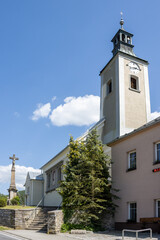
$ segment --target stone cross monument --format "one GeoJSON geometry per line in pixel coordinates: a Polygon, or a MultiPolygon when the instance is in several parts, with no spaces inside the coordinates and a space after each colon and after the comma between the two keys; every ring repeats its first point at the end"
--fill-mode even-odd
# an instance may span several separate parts
{"type": "Polygon", "coordinates": [[[13,153],[13,157],[9,157],[9,159],[12,159],[12,163],[11,176],[11,182],[10,186],[8,190],[9,194],[9,200],[10,200],[16,196],[17,195],[17,191],[15,181],[15,160],[20,160],[14,156],[16,155],[14,154],[13,153]]]}

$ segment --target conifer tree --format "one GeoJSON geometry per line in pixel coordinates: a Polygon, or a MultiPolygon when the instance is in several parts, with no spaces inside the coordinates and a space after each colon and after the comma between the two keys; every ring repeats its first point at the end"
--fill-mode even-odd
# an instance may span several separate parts
{"type": "Polygon", "coordinates": [[[109,171],[110,166],[110,162],[104,152],[102,143],[98,139],[98,137],[96,129],[94,129],[90,132],[89,132],[86,138],[83,142],[74,141],[72,137],[70,138],[68,160],[64,170],[65,180],[61,182],[60,186],[59,191],[62,196],[63,200],[62,206],[64,211],[64,214],[66,221],[75,222],[77,223],[95,227],[100,224],[100,220],[104,213],[114,213],[115,206],[112,199],[117,197],[112,193],[111,188],[111,181],[109,171]]]}

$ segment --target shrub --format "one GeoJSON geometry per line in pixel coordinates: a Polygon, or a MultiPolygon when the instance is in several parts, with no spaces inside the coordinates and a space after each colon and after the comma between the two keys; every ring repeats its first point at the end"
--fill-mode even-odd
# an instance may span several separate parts
{"type": "Polygon", "coordinates": [[[7,200],[4,198],[0,198],[0,207],[5,207],[7,204],[7,200]]]}
{"type": "Polygon", "coordinates": [[[67,232],[72,230],[73,229],[81,229],[89,231],[93,231],[94,229],[94,228],[87,226],[86,226],[82,224],[77,224],[65,223],[67,224],[62,224],[61,228],[61,232],[67,232]]]}
{"type": "Polygon", "coordinates": [[[14,205],[19,205],[20,203],[20,198],[17,196],[15,197],[11,200],[11,204],[14,205]]]}

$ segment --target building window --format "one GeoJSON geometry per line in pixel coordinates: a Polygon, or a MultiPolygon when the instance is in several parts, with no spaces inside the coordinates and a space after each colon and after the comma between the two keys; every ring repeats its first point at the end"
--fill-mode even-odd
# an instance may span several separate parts
{"type": "Polygon", "coordinates": [[[58,168],[58,183],[59,185],[59,181],[63,180],[62,179],[61,174],[61,167],[58,168]]]}
{"type": "Polygon", "coordinates": [[[131,202],[133,203],[129,203],[128,206],[128,219],[131,221],[136,222],[137,220],[137,203],[135,202],[131,202]]]}
{"type": "Polygon", "coordinates": [[[156,201],[156,217],[160,217],[160,199],[159,199],[157,200],[156,201]]]}
{"type": "Polygon", "coordinates": [[[59,181],[61,181],[61,168],[63,163],[61,162],[59,163],[47,171],[46,174],[47,180],[46,191],[52,191],[56,189],[58,186],[59,188],[59,181]]]}
{"type": "Polygon", "coordinates": [[[128,35],[127,37],[127,43],[130,44],[131,44],[131,39],[128,35]]]}
{"type": "Polygon", "coordinates": [[[130,88],[133,90],[135,90],[139,91],[139,84],[138,77],[134,76],[131,76],[130,79],[130,88]]]}
{"type": "Polygon", "coordinates": [[[131,151],[133,152],[129,152],[128,155],[128,170],[132,170],[136,169],[136,151],[131,151]]]}
{"type": "Polygon", "coordinates": [[[126,35],[122,34],[122,41],[125,42],[125,36],[126,35]]]}
{"type": "Polygon", "coordinates": [[[55,185],[56,176],[54,175],[56,174],[55,170],[52,170],[52,185],[55,185]]]}
{"type": "Polygon", "coordinates": [[[50,173],[48,173],[47,176],[47,188],[49,189],[51,184],[50,177],[50,173]]]}
{"type": "Polygon", "coordinates": [[[112,91],[112,80],[109,80],[107,83],[107,95],[111,93],[112,91]]]}
{"type": "Polygon", "coordinates": [[[159,142],[155,144],[155,163],[160,163],[160,142],[159,142]]]}

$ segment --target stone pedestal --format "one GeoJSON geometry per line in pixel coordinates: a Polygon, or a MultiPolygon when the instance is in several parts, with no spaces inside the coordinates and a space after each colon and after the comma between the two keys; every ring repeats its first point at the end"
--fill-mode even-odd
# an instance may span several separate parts
{"type": "Polygon", "coordinates": [[[55,234],[60,232],[62,224],[63,224],[63,214],[62,210],[53,210],[55,211],[50,211],[48,212],[47,231],[48,234],[55,234]]]}

